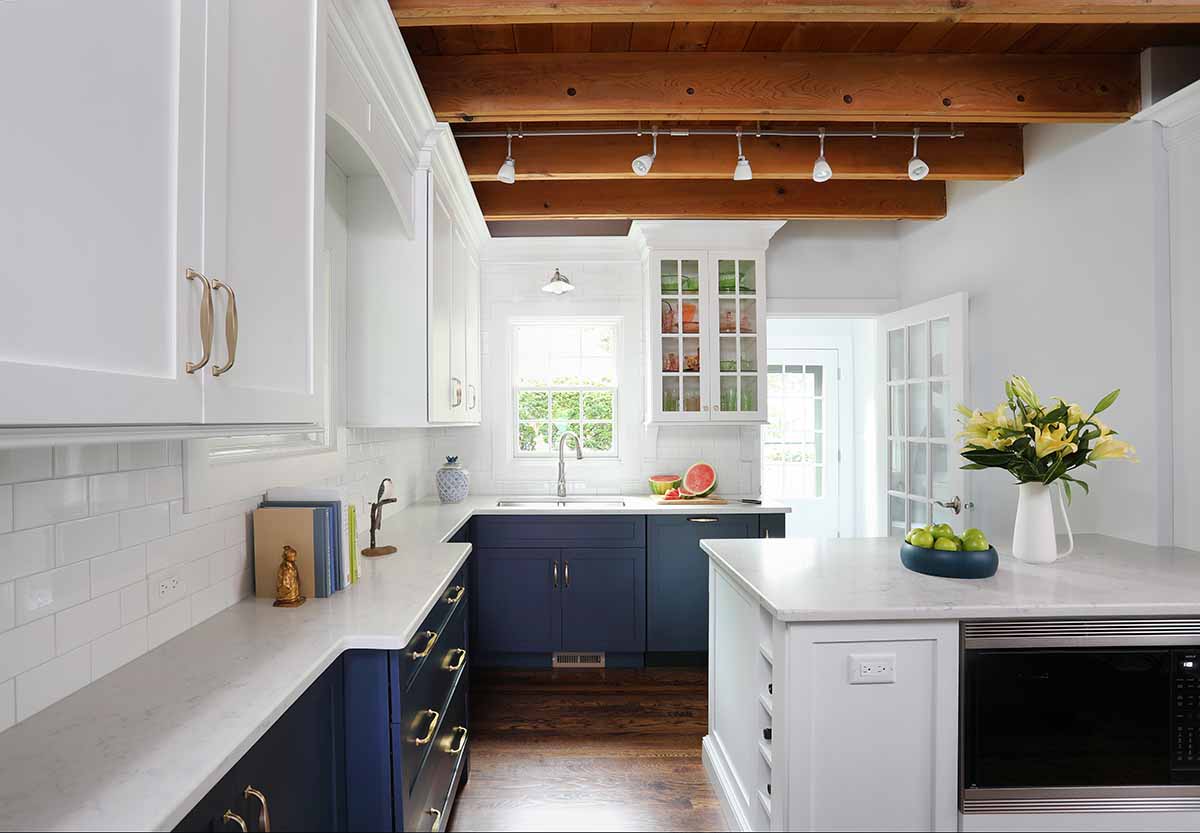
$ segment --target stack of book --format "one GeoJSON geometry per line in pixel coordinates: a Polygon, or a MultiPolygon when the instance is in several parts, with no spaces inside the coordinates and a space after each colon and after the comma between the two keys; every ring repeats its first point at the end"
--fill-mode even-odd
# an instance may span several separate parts
{"type": "Polygon", "coordinates": [[[325,598],[358,581],[357,513],[355,505],[335,489],[280,488],[269,491],[266,500],[253,513],[253,532],[255,568],[255,593],[257,597],[273,598],[276,591],[276,578],[285,544],[296,550],[302,593],[307,597],[325,598]]]}

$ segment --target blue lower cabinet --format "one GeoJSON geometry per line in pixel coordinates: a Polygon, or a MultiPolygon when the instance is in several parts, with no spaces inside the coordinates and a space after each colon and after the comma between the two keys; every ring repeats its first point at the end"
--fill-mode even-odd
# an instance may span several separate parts
{"type": "Polygon", "coordinates": [[[561,641],[561,607],[560,588],[563,582],[557,549],[502,549],[478,548],[473,551],[474,571],[472,585],[478,597],[476,630],[478,651],[485,655],[500,653],[541,653],[559,650],[561,641]]]}
{"type": "Polygon", "coordinates": [[[759,537],[764,538],[782,538],[786,537],[786,515],[781,513],[759,515],[759,537]]]}
{"type": "Polygon", "coordinates": [[[639,653],[646,651],[645,601],[646,579],[646,554],[644,549],[565,549],[560,551],[562,570],[561,603],[561,650],[639,653]]]}

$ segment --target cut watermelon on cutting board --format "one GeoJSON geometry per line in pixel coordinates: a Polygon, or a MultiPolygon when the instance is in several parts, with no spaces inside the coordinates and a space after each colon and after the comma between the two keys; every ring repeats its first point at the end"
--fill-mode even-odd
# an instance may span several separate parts
{"type": "Polygon", "coordinates": [[[697,463],[689,467],[684,476],[680,489],[684,494],[699,498],[707,496],[715,491],[717,480],[715,469],[711,465],[704,463],[697,463]]]}

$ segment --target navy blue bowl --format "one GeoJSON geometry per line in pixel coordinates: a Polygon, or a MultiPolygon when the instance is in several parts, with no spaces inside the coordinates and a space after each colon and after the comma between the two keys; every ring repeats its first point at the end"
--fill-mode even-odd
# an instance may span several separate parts
{"type": "Polygon", "coordinates": [[[900,553],[901,561],[904,566],[912,571],[928,575],[951,578],[978,579],[991,577],[998,571],[998,554],[993,546],[983,551],[946,551],[919,547],[906,543],[902,543],[900,553]]]}

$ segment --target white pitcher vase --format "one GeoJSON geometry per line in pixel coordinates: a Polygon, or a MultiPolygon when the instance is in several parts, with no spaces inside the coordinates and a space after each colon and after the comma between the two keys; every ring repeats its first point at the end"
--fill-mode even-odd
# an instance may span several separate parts
{"type": "Polygon", "coordinates": [[[1018,504],[1013,539],[1013,556],[1019,560],[1029,563],[1051,563],[1073,551],[1073,536],[1067,516],[1062,490],[1059,486],[1059,500],[1068,536],[1068,549],[1064,552],[1058,553],[1050,485],[1032,482],[1019,484],[1018,504]]]}

